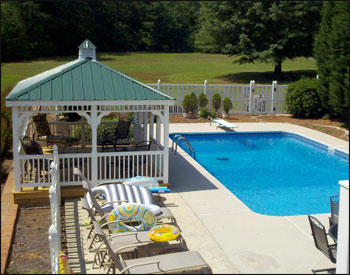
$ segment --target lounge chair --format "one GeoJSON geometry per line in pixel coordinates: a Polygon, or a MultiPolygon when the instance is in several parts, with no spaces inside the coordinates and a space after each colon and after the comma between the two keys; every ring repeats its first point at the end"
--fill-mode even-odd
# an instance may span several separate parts
{"type": "Polygon", "coordinates": [[[74,168],[73,173],[81,178],[83,184],[83,188],[87,190],[86,197],[87,201],[90,207],[94,207],[95,209],[101,217],[108,213],[121,204],[127,202],[132,203],[136,203],[145,206],[155,213],[159,224],[165,220],[170,220],[170,224],[171,223],[177,224],[176,219],[168,208],[164,207],[160,207],[155,204],[151,191],[148,188],[140,186],[121,184],[123,183],[103,183],[92,188],[90,184],[78,168],[74,168]],[[105,197],[106,202],[102,204],[104,205],[99,205],[95,198],[98,194],[102,193],[105,197]]]}
{"type": "MultiPolygon", "coordinates": [[[[135,231],[133,232],[119,232],[115,235],[112,231],[110,235],[109,233],[109,237],[114,237],[110,239],[116,238],[113,236],[118,236],[117,243],[111,243],[113,250],[114,250],[122,246],[127,244],[142,243],[153,243],[155,246],[157,243],[150,239],[148,235],[148,231],[135,231]]],[[[87,235],[87,240],[91,239],[90,243],[88,246],[88,250],[92,249],[94,244],[98,238],[94,233],[94,229],[93,222],[96,222],[103,228],[111,224],[119,222],[118,220],[109,221],[107,216],[101,218],[97,220],[92,210],[89,206],[87,202],[84,198],[81,198],[82,208],[83,209],[88,212],[89,218],[90,216],[90,221],[89,225],[91,226],[87,235]]],[[[186,247],[185,241],[181,235],[175,240],[181,244],[182,244],[186,247]]],[[[160,245],[165,246],[169,242],[164,242],[160,245]]],[[[132,249],[132,251],[126,251],[129,252],[135,252],[135,249],[132,249]]],[[[98,251],[101,245],[97,248],[95,247],[98,251]]]]}
{"type": "Polygon", "coordinates": [[[333,225],[338,223],[339,209],[339,195],[334,196],[330,197],[330,201],[331,215],[329,218],[329,224],[331,228],[333,225]]]}
{"type": "MultiPolygon", "coordinates": [[[[318,220],[314,217],[310,215],[308,215],[309,222],[310,224],[313,237],[316,248],[318,249],[332,261],[332,263],[336,263],[336,256],[337,248],[336,244],[330,245],[328,243],[327,234],[325,228],[319,220],[318,220]]],[[[335,268],[330,268],[326,269],[312,270],[313,273],[328,271],[329,272],[335,272],[335,268]]]]}
{"type": "Polygon", "coordinates": [[[51,132],[48,122],[46,118],[46,114],[38,114],[34,116],[33,115],[32,119],[34,126],[36,139],[40,141],[45,141],[47,145],[51,145],[55,144],[63,146],[63,150],[66,146],[78,145],[79,143],[79,139],[73,137],[61,135],[57,136],[58,135],[52,135],[51,132]]]}
{"type": "Polygon", "coordinates": [[[210,125],[210,127],[213,122],[214,122],[218,124],[217,127],[223,127],[233,130],[239,126],[237,126],[231,123],[221,119],[214,119],[210,118],[211,120],[210,125]]]}
{"type": "Polygon", "coordinates": [[[108,145],[113,145],[115,151],[119,150],[118,149],[117,146],[120,145],[125,145],[130,144],[130,140],[128,140],[129,132],[131,121],[128,121],[120,120],[116,129],[114,135],[108,135],[107,131],[104,132],[104,136],[102,142],[102,151],[103,151],[107,150],[108,145]]]}
{"type": "Polygon", "coordinates": [[[104,269],[103,273],[107,274],[112,270],[112,274],[116,274],[116,268],[120,274],[143,274],[166,273],[177,273],[193,271],[199,271],[204,270],[211,273],[211,269],[199,253],[195,251],[187,251],[141,258],[125,260],[121,260],[119,257],[119,253],[123,252],[123,250],[148,245],[147,243],[142,243],[125,246],[116,251],[112,247],[105,234],[97,222],[93,222],[97,236],[102,240],[106,248],[105,253],[108,253],[109,258],[104,265],[104,269]]]}

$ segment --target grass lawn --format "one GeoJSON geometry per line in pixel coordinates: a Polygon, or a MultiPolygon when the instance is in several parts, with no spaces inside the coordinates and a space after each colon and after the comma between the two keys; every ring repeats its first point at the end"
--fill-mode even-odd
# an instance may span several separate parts
{"type": "MultiPolygon", "coordinates": [[[[261,63],[257,64],[233,64],[234,58],[219,54],[185,53],[146,53],[137,52],[120,54],[110,53],[103,53],[96,55],[98,60],[115,69],[145,83],[156,83],[159,78],[164,83],[177,83],[202,84],[206,78],[209,84],[228,84],[241,83],[248,84],[250,80],[255,80],[257,84],[269,84],[273,81],[272,73],[274,68],[272,64],[261,63]]],[[[73,60],[77,58],[78,52],[76,56],[62,57],[47,59],[29,61],[8,63],[2,63],[1,68],[1,92],[9,86],[13,86],[19,81],[73,60]]],[[[294,60],[286,60],[282,65],[283,74],[282,79],[278,82],[285,84],[298,79],[302,74],[312,76],[316,76],[316,63],[314,59],[310,58],[298,58],[294,60]]]]}

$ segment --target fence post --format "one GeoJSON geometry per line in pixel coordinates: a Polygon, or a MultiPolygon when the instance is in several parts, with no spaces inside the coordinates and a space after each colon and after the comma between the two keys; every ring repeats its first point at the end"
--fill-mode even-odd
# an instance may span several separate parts
{"type": "Polygon", "coordinates": [[[275,114],[276,112],[276,99],[277,85],[277,81],[273,81],[272,83],[272,87],[271,91],[272,95],[271,108],[271,113],[275,114]]]}
{"type": "Polygon", "coordinates": [[[253,113],[254,111],[254,94],[255,86],[255,82],[256,81],[252,80],[250,82],[250,113],[253,113]]]}
{"type": "Polygon", "coordinates": [[[157,86],[158,91],[160,91],[161,81],[162,80],[158,79],[157,86]]]}
{"type": "Polygon", "coordinates": [[[52,224],[49,229],[49,242],[50,250],[51,262],[52,274],[58,274],[60,273],[59,262],[59,257],[60,247],[59,249],[60,242],[60,238],[58,232],[58,231],[55,226],[55,225],[52,224]]]}
{"type": "Polygon", "coordinates": [[[203,93],[206,95],[207,91],[207,80],[205,80],[204,83],[203,93]]]}

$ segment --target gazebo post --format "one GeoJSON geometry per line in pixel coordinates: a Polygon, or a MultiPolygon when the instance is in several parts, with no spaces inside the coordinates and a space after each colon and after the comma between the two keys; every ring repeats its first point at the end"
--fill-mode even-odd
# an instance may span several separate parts
{"type": "Polygon", "coordinates": [[[148,139],[151,140],[152,137],[153,139],[154,133],[154,115],[151,111],[150,118],[150,124],[149,131],[149,135],[148,139]]]}
{"type": "Polygon", "coordinates": [[[21,121],[19,120],[18,113],[18,106],[13,106],[12,109],[12,124],[13,130],[12,128],[13,136],[13,149],[14,169],[14,170],[15,191],[18,192],[20,191],[20,173],[19,152],[19,126],[21,121]]]}
{"type": "Polygon", "coordinates": [[[144,112],[143,114],[144,114],[143,129],[143,140],[146,140],[147,138],[147,134],[148,124],[147,119],[148,121],[148,112],[144,112]]]}
{"type": "Polygon", "coordinates": [[[168,184],[169,169],[169,107],[170,106],[166,105],[164,107],[164,115],[163,119],[164,131],[164,179],[163,183],[166,184],[168,184]]]}
{"type": "Polygon", "coordinates": [[[91,181],[93,184],[97,184],[97,172],[98,168],[97,161],[97,125],[98,127],[97,118],[97,106],[92,104],[91,109],[91,139],[92,143],[91,158],[91,181]]]}

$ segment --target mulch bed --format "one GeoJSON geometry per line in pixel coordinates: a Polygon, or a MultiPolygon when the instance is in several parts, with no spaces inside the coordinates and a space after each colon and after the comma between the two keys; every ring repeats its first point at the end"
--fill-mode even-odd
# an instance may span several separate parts
{"type": "MultiPolygon", "coordinates": [[[[330,119],[302,119],[294,118],[287,114],[279,115],[247,114],[231,114],[229,118],[224,119],[228,121],[233,123],[238,122],[270,122],[289,123],[298,125],[319,131],[346,141],[349,141],[349,136],[348,131],[350,130],[340,126],[345,122],[338,119],[328,120],[330,119]],[[347,130],[346,134],[344,130],[347,130]],[[342,129],[337,129],[337,127],[340,128],[342,129]]],[[[210,122],[210,119],[204,119],[199,117],[192,119],[184,119],[182,113],[178,115],[170,115],[170,123],[199,123],[210,122]]]]}
{"type": "Polygon", "coordinates": [[[49,207],[43,208],[35,207],[37,208],[20,208],[18,212],[16,225],[13,239],[11,245],[6,273],[11,274],[21,274],[25,273],[38,274],[51,274],[51,264],[48,236],[48,231],[51,224],[51,212],[49,207]]]}

